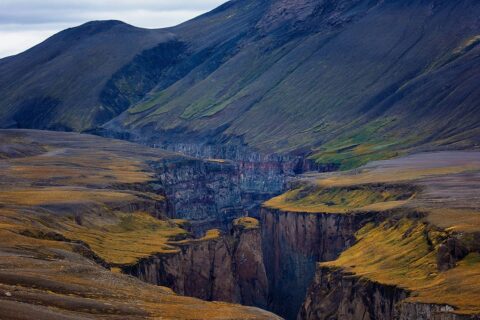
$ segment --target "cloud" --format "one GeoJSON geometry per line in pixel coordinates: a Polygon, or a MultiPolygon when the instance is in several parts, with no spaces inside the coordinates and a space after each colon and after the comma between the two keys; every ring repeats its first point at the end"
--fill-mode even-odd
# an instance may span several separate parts
{"type": "Polygon", "coordinates": [[[176,25],[213,9],[227,0],[79,0],[75,1],[57,0],[0,0],[0,58],[22,52],[61,30],[93,20],[104,20],[113,19],[120,20],[139,27],[150,28],[161,28],[176,25]]]}

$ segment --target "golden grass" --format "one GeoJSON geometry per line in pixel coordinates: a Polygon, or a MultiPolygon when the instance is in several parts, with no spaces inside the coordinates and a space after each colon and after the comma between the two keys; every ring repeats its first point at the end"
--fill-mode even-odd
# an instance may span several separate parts
{"type": "Polygon", "coordinates": [[[4,191],[0,192],[0,203],[11,205],[34,206],[53,204],[64,204],[87,203],[98,203],[123,201],[132,201],[137,198],[130,193],[107,190],[101,190],[78,188],[56,187],[49,187],[47,188],[35,188],[4,191]]]}
{"type": "Polygon", "coordinates": [[[0,210],[0,230],[4,230],[23,234],[27,231],[34,238],[44,238],[46,233],[62,234],[67,239],[81,241],[85,243],[100,257],[112,266],[118,266],[134,264],[140,260],[158,253],[168,253],[177,252],[178,248],[171,244],[175,241],[187,236],[188,232],[171,220],[159,220],[144,212],[125,213],[119,212],[102,211],[100,216],[90,214],[82,216],[82,224],[80,225],[75,221],[74,216],[66,214],[57,217],[53,220],[43,215],[33,215],[11,210],[0,210]]]}
{"type": "Polygon", "coordinates": [[[84,241],[102,258],[111,265],[127,265],[136,263],[141,259],[159,253],[167,253],[176,252],[179,250],[168,242],[179,237],[185,236],[189,233],[171,221],[159,220],[151,216],[148,213],[138,212],[132,214],[118,213],[114,214],[115,219],[113,223],[99,227],[84,227],[76,225],[73,221],[69,223],[64,223],[65,231],[62,232],[67,238],[84,241]]]}
{"type": "Polygon", "coordinates": [[[233,220],[233,224],[235,226],[239,226],[246,229],[257,229],[260,227],[260,223],[257,219],[250,217],[244,217],[233,220]]]}
{"type": "MultiPolygon", "coordinates": [[[[176,295],[169,289],[144,283],[137,279],[120,274],[121,266],[134,263],[140,259],[157,253],[172,252],[178,249],[170,244],[187,236],[187,232],[180,227],[188,222],[155,219],[150,214],[162,216],[154,202],[165,200],[162,196],[139,190],[155,177],[146,160],[154,160],[164,156],[160,152],[122,142],[84,135],[35,131],[12,135],[12,131],[0,133],[1,145],[17,143],[20,147],[0,155],[0,229],[0,292],[13,292],[11,297],[4,296],[0,305],[0,314],[7,303],[17,304],[13,312],[21,318],[27,318],[43,310],[67,316],[98,319],[271,319],[273,315],[259,310],[225,303],[213,303],[176,295]],[[68,240],[84,241],[96,254],[113,266],[111,272],[79,254],[80,244],[68,240]],[[134,210],[139,206],[152,212],[120,212],[134,210]],[[41,144],[32,146],[31,141],[43,140],[41,144]]],[[[204,239],[215,239],[221,235],[217,229],[207,233],[204,239]]]]}
{"type": "MultiPolygon", "coordinates": [[[[227,303],[207,302],[195,298],[176,296],[170,289],[145,283],[137,279],[114,272],[104,269],[88,260],[72,254],[73,247],[71,243],[27,237],[0,227],[0,253],[2,253],[0,279],[0,292],[10,292],[14,295],[6,300],[22,302],[17,307],[17,314],[26,318],[32,315],[30,307],[34,309],[38,307],[40,311],[46,306],[50,312],[68,313],[74,316],[86,316],[93,319],[145,318],[160,319],[272,319],[272,315],[260,310],[227,303]],[[143,316],[133,316],[131,312],[138,313],[143,316]],[[26,310],[25,302],[29,306],[26,310]]],[[[16,219],[20,213],[1,209],[0,217],[16,219]]]]}
{"type": "Polygon", "coordinates": [[[318,179],[317,182],[320,186],[327,187],[337,187],[358,185],[376,183],[387,183],[406,182],[416,180],[427,177],[434,176],[448,175],[461,173],[479,169],[478,165],[468,165],[466,166],[450,166],[418,169],[409,167],[388,169],[366,169],[360,172],[354,171],[343,174],[339,174],[328,177],[318,179]]]}
{"type": "Polygon", "coordinates": [[[427,303],[446,303],[458,308],[457,312],[464,314],[480,314],[480,302],[478,298],[480,295],[480,253],[470,253],[468,256],[458,263],[457,267],[439,274],[431,284],[418,291],[418,295],[408,300],[415,302],[415,301],[427,303]]]}
{"type": "Polygon", "coordinates": [[[92,184],[119,183],[140,183],[152,180],[153,174],[147,171],[147,167],[140,161],[117,156],[106,152],[80,152],[77,150],[68,150],[67,154],[63,154],[48,156],[42,155],[17,159],[14,160],[8,171],[3,172],[3,174],[31,180],[52,180],[57,182],[70,183],[74,183],[77,185],[92,184]]]}
{"type": "Polygon", "coordinates": [[[331,188],[311,187],[307,186],[289,191],[264,203],[265,207],[283,210],[283,211],[317,213],[329,213],[344,214],[353,212],[370,211],[383,211],[392,209],[403,205],[414,196],[414,192],[397,186],[388,186],[381,188],[377,186],[360,186],[352,188],[331,188]]]}
{"type": "Polygon", "coordinates": [[[112,212],[113,208],[128,208],[129,204],[139,204],[154,208],[154,203],[165,199],[161,195],[131,190],[115,190],[118,185],[128,189],[128,184],[148,183],[155,175],[144,160],[133,159],[108,149],[113,148],[114,144],[97,148],[96,144],[84,146],[80,144],[66,147],[60,147],[47,144],[42,149],[43,153],[3,160],[0,169],[0,173],[8,183],[0,184],[0,204],[14,209],[0,213],[0,228],[7,229],[20,233],[27,231],[31,234],[43,238],[48,233],[60,234],[71,240],[79,240],[88,244],[95,253],[111,265],[122,265],[135,263],[140,259],[157,253],[172,252],[179,250],[167,243],[171,240],[183,237],[188,233],[174,222],[167,220],[159,220],[144,212],[127,213],[123,212],[112,212]],[[48,209],[60,214],[54,217],[39,208],[54,205],[48,209]]]}
{"type": "Polygon", "coordinates": [[[362,277],[384,284],[395,285],[413,291],[412,295],[407,301],[429,303],[448,304],[456,307],[460,313],[476,313],[480,312],[480,262],[478,254],[472,254],[464,260],[455,268],[443,273],[437,272],[436,257],[436,248],[446,234],[429,228],[426,224],[408,219],[404,219],[393,226],[386,222],[378,226],[368,225],[358,232],[357,237],[358,241],[355,245],[343,252],[337,260],[320,264],[324,266],[338,267],[362,277]]]}
{"type": "Polygon", "coordinates": [[[263,205],[271,208],[294,212],[347,214],[362,211],[381,212],[401,207],[405,207],[427,213],[429,222],[441,228],[459,232],[480,232],[480,215],[479,208],[480,202],[475,192],[478,188],[478,177],[480,173],[480,152],[437,152],[435,153],[423,153],[390,160],[375,162],[358,169],[347,172],[340,172],[317,174],[312,173],[304,175],[302,179],[311,186],[295,189],[268,201],[263,205]],[[384,186],[388,191],[392,191],[392,186],[403,186],[414,191],[411,197],[390,197],[384,193],[375,191],[375,186],[384,186]]]}
{"type": "Polygon", "coordinates": [[[429,222],[443,229],[450,231],[471,233],[480,231],[480,213],[478,210],[466,209],[437,208],[436,208],[430,209],[427,218],[429,222]]]}
{"type": "Polygon", "coordinates": [[[203,238],[197,239],[199,241],[203,241],[217,239],[221,236],[221,231],[218,229],[210,229],[212,230],[208,230],[205,234],[203,238]]]}
{"type": "Polygon", "coordinates": [[[211,229],[206,231],[203,237],[197,238],[190,238],[177,241],[173,243],[179,245],[183,244],[187,244],[199,242],[216,240],[220,238],[222,236],[222,232],[218,229],[211,229]]]}

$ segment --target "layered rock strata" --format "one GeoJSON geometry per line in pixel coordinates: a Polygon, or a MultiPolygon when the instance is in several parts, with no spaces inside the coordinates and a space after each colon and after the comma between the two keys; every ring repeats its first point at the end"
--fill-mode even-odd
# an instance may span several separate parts
{"type": "Polygon", "coordinates": [[[217,229],[209,231],[203,239],[187,240],[174,244],[180,249],[177,253],[157,255],[140,261],[135,265],[123,267],[124,272],[135,276],[147,282],[172,288],[176,293],[208,300],[226,301],[267,308],[268,284],[265,268],[263,264],[262,239],[259,227],[246,226],[241,223],[235,222],[230,234],[222,236],[217,229]]]}

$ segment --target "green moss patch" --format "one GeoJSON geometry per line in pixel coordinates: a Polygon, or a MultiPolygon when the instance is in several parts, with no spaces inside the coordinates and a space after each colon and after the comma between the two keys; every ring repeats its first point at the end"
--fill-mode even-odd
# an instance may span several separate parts
{"type": "Polygon", "coordinates": [[[396,223],[388,221],[378,226],[369,225],[360,230],[357,234],[357,243],[346,251],[335,261],[323,263],[321,265],[342,269],[361,277],[384,284],[393,285],[406,289],[412,292],[407,301],[425,303],[446,304],[454,306],[457,312],[468,314],[480,312],[480,301],[476,298],[480,296],[480,255],[476,253],[471,253],[453,268],[445,272],[439,272],[436,261],[438,247],[448,235],[444,232],[437,230],[422,222],[405,218],[396,223]]]}

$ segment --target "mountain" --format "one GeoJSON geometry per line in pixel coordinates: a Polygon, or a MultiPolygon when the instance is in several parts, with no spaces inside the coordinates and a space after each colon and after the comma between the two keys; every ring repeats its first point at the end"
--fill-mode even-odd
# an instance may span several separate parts
{"type": "MultiPolygon", "coordinates": [[[[109,102],[108,84],[115,72],[131,61],[138,53],[148,49],[154,50],[161,43],[169,41],[173,36],[164,31],[139,29],[118,21],[105,21],[103,22],[92,22],[60,32],[37,46],[21,54],[0,60],[0,92],[3,97],[0,110],[3,127],[39,128],[43,129],[80,130],[101,124],[122,112],[126,108],[109,102]]],[[[133,90],[142,90],[140,82],[133,90]]]]}
{"type": "Polygon", "coordinates": [[[400,153],[422,150],[478,148],[480,141],[480,111],[478,86],[480,74],[480,2],[472,0],[457,1],[429,0],[396,1],[352,0],[261,0],[238,0],[228,2],[213,11],[178,26],[161,30],[138,29],[118,22],[95,22],[64,31],[22,54],[0,60],[0,119],[3,127],[43,128],[80,131],[93,129],[105,135],[121,135],[178,150],[178,144],[209,145],[242,145],[261,153],[289,153],[310,157],[320,163],[333,164],[343,168],[355,167],[375,159],[392,157],[400,153]]]}
{"type": "Polygon", "coordinates": [[[479,0],[233,0],[200,17],[171,28],[152,30],[136,28],[118,21],[97,21],[64,31],[19,55],[0,60],[0,126],[9,129],[0,131],[0,318],[14,319],[102,319],[226,319],[278,319],[274,313],[286,319],[389,319],[480,320],[480,135],[480,4],[479,0]]]}

